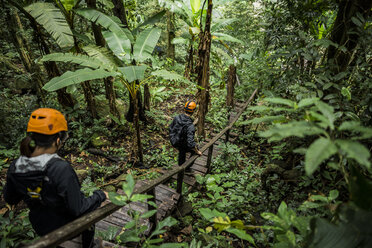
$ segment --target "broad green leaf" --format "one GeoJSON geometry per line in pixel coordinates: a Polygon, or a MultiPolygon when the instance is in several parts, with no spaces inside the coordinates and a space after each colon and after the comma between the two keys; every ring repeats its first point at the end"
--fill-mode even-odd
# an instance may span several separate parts
{"type": "Polygon", "coordinates": [[[124,226],[125,228],[126,229],[130,229],[134,227],[136,223],[136,222],[137,221],[133,220],[129,222],[124,226]]]}
{"type": "Polygon", "coordinates": [[[192,13],[194,14],[198,12],[201,6],[201,0],[190,0],[191,10],[192,8],[192,13]]]}
{"type": "Polygon", "coordinates": [[[128,202],[128,197],[123,195],[120,195],[115,192],[108,192],[110,201],[114,204],[119,206],[123,206],[127,204],[128,202]]]}
{"type": "Polygon", "coordinates": [[[222,232],[224,230],[230,227],[231,226],[231,222],[228,216],[223,217],[219,216],[220,217],[214,217],[213,220],[213,225],[215,229],[217,229],[218,232],[222,232]]]}
{"type": "Polygon", "coordinates": [[[172,44],[188,44],[189,42],[189,40],[181,37],[176,37],[178,38],[174,38],[172,41],[172,44]]]}
{"type": "Polygon", "coordinates": [[[361,133],[361,136],[355,137],[352,138],[364,139],[367,139],[372,137],[372,128],[370,128],[362,126],[360,122],[356,121],[346,121],[341,124],[338,129],[341,131],[345,131],[346,130],[348,131],[361,133]]]}
{"type": "Polygon", "coordinates": [[[213,20],[213,22],[211,28],[211,33],[213,34],[214,32],[219,30],[239,20],[236,18],[232,18],[230,19],[221,19],[213,20]]]}
{"type": "Polygon", "coordinates": [[[152,52],[158,41],[161,33],[161,29],[157,28],[148,28],[141,32],[138,36],[136,40],[135,44],[133,48],[133,55],[135,60],[139,62],[141,62],[151,57],[152,52]]]}
{"type": "Polygon", "coordinates": [[[303,137],[311,135],[322,134],[324,133],[324,130],[315,126],[310,123],[306,121],[293,121],[286,124],[277,124],[272,127],[264,132],[260,132],[259,135],[262,137],[268,138],[269,142],[282,140],[282,139],[293,136],[299,137],[303,137]]]}
{"type": "Polygon", "coordinates": [[[199,211],[204,218],[210,221],[212,219],[215,217],[219,217],[217,216],[223,217],[228,216],[225,213],[219,212],[218,211],[214,209],[215,210],[212,210],[208,208],[203,208],[199,209],[199,211]]]}
{"type": "Polygon", "coordinates": [[[130,59],[131,45],[130,41],[126,37],[124,33],[123,32],[119,33],[117,33],[109,31],[103,31],[102,34],[106,41],[109,47],[113,52],[119,59],[129,61],[130,59]]]}
{"type": "Polygon", "coordinates": [[[136,80],[142,81],[144,78],[144,74],[147,67],[146,65],[142,65],[140,66],[135,66],[119,67],[118,69],[124,76],[126,80],[130,83],[136,80]]]}
{"type": "Polygon", "coordinates": [[[281,104],[286,105],[293,108],[294,107],[296,103],[290,100],[282,98],[264,98],[263,100],[267,102],[277,104],[281,104]]]}
{"type": "Polygon", "coordinates": [[[336,118],[334,112],[334,108],[331,106],[321,101],[316,102],[317,109],[323,114],[321,115],[325,116],[328,120],[329,127],[331,128],[332,131],[334,128],[334,122],[336,118]]]}
{"type": "Polygon", "coordinates": [[[359,27],[362,27],[363,25],[363,24],[359,19],[355,17],[351,17],[351,21],[359,27]]]}
{"type": "Polygon", "coordinates": [[[61,48],[70,47],[74,44],[73,37],[71,30],[65,18],[59,9],[51,3],[39,2],[28,5],[25,9],[30,15],[34,17],[37,22],[42,26],[43,26],[48,33],[51,34],[61,48]]]}
{"type": "Polygon", "coordinates": [[[294,248],[296,245],[296,240],[295,235],[292,231],[288,230],[286,233],[286,236],[288,240],[294,248]]]}
{"type": "Polygon", "coordinates": [[[331,201],[335,200],[339,195],[339,194],[338,190],[331,190],[328,197],[328,200],[331,201]]]}
{"type": "Polygon", "coordinates": [[[49,61],[63,62],[70,63],[74,63],[94,69],[102,68],[110,70],[111,68],[101,62],[99,59],[80,54],[66,53],[55,53],[51,54],[45,55],[38,61],[42,62],[49,61]]]}
{"type": "Polygon", "coordinates": [[[306,107],[314,104],[318,101],[319,101],[319,98],[305,98],[307,99],[302,99],[298,104],[298,108],[306,107]]]}
{"type": "Polygon", "coordinates": [[[345,87],[342,87],[341,92],[342,95],[348,99],[346,100],[349,100],[350,102],[351,98],[351,93],[349,89],[345,87]]]}
{"type": "Polygon", "coordinates": [[[94,45],[89,45],[84,47],[83,48],[83,49],[89,56],[97,59],[101,61],[107,68],[111,68],[112,70],[116,70],[118,65],[120,64],[120,62],[112,53],[112,52],[107,49],[103,47],[99,47],[94,45]]]}
{"type": "Polygon", "coordinates": [[[364,146],[358,142],[349,140],[336,140],[335,142],[340,149],[345,152],[348,158],[351,158],[355,160],[362,165],[363,165],[368,168],[370,168],[370,161],[369,163],[370,154],[369,150],[364,146]]]}
{"type": "Polygon", "coordinates": [[[157,213],[157,210],[151,210],[147,212],[146,212],[140,216],[141,218],[146,219],[151,217],[152,216],[157,213]]]}
{"type": "Polygon", "coordinates": [[[108,72],[102,69],[90,70],[92,69],[86,68],[84,69],[77,70],[73,72],[69,71],[58,77],[56,77],[52,79],[47,83],[43,86],[43,89],[47,91],[55,91],[62,88],[66,87],[70,85],[77,84],[86,81],[97,79],[106,78],[111,76],[115,76],[116,74],[112,72],[108,72]]]}
{"type": "Polygon", "coordinates": [[[138,32],[140,28],[146,26],[146,25],[150,25],[154,24],[158,22],[162,19],[166,12],[167,11],[163,10],[155,14],[149,18],[147,19],[142,23],[137,26],[133,31],[134,35],[135,34],[138,32]]]}
{"type": "Polygon", "coordinates": [[[123,48],[130,53],[131,48],[130,45],[132,41],[133,43],[133,37],[129,30],[123,28],[122,25],[117,17],[114,17],[108,16],[101,12],[95,9],[87,8],[83,8],[85,9],[76,9],[75,12],[79,15],[93,22],[98,24],[114,33],[119,37],[126,37],[125,39],[131,41],[128,43],[129,42],[123,43],[127,45],[127,46],[123,48]]]}
{"type": "Polygon", "coordinates": [[[284,116],[262,116],[264,117],[255,118],[251,120],[246,121],[241,123],[241,125],[250,124],[259,124],[265,122],[282,122],[286,120],[286,117],[284,116]]]}
{"type": "Polygon", "coordinates": [[[168,71],[164,69],[160,69],[162,70],[157,70],[152,72],[151,74],[155,76],[160,77],[166,80],[171,80],[182,81],[191,85],[194,84],[183,76],[177,73],[168,71]]]}
{"type": "Polygon", "coordinates": [[[145,194],[135,194],[129,199],[133,202],[139,201],[142,202],[145,200],[153,198],[153,196],[145,194]]]}
{"type": "Polygon", "coordinates": [[[73,8],[75,4],[75,0],[60,0],[60,1],[62,4],[65,10],[68,12],[73,8]]]}
{"type": "Polygon", "coordinates": [[[320,137],[310,145],[306,153],[305,158],[305,170],[307,175],[312,175],[314,172],[322,162],[330,157],[336,153],[337,153],[337,149],[334,143],[330,140],[326,138],[320,137]]]}
{"type": "Polygon", "coordinates": [[[238,39],[227,34],[221,33],[213,33],[212,35],[214,40],[218,40],[225,41],[233,42],[237,43],[244,44],[244,42],[238,39]]]}
{"type": "Polygon", "coordinates": [[[160,234],[165,232],[165,230],[161,230],[166,226],[171,227],[176,224],[178,223],[178,221],[172,217],[168,216],[170,217],[168,217],[161,221],[157,224],[156,228],[152,234],[151,232],[151,236],[159,235],[160,234]]]}
{"type": "Polygon", "coordinates": [[[97,2],[98,2],[105,6],[109,9],[113,9],[114,7],[114,3],[113,5],[112,1],[108,0],[97,0],[97,2]]]}
{"type": "Polygon", "coordinates": [[[254,240],[250,234],[248,234],[243,230],[238,229],[234,228],[230,228],[232,227],[226,229],[224,230],[235,235],[239,238],[247,241],[254,245],[255,245],[255,244],[254,240]]]}
{"type": "Polygon", "coordinates": [[[129,197],[133,194],[133,192],[135,184],[133,177],[131,174],[128,174],[126,178],[126,182],[124,184],[123,182],[122,188],[125,194],[129,197]]]}

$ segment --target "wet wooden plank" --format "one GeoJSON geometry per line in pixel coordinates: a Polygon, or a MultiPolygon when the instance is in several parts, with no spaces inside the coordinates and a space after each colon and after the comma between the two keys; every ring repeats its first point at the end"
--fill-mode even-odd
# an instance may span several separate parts
{"type": "MultiPolygon", "coordinates": [[[[199,163],[198,164],[196,160],[192,167],[190,168],[201,173],[202,174],[208,173],[207,172],[207,168],[203,166],[202,167],[199,163]]],[[[206,165],[206,163],[203,163],[203,165],[206,165]]]]}

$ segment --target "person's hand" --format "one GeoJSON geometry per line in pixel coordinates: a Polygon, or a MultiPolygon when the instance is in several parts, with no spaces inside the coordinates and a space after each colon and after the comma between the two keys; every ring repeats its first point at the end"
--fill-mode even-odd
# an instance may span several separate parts
{"type": "Polygon", "coordinates": [[[200,156],[203,154],[198,150],[196,150],[196,153],[200,156]]]}
{"type": "Polygon", "coordinates": [[[106,197],[106,200],[101,203],[101,207],[107,205],[109,202],[110,204],[109,195],[108,197],[108,192],[104,191],[103,191],[106,197]]]}
{"type": "Polygon", "coordinates": [[[105,195],[107,200],[109,199],[109,197],[108,192],[104,191],[103,191],[105,195]]]}

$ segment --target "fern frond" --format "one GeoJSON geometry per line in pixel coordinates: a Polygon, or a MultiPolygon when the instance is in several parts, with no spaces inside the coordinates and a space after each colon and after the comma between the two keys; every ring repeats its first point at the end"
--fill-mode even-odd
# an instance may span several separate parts
{"type": "Polygon", "coordinates": [[[77,70],[73,72],[74,71],[69,71],[58,77],[51,79],[48,83],[43,86],[43,89],[47,91],[55,91],[62,88],[66,87],[70,85],[77,84],[85,81],[104,78],[117,75],[113,72],[108,72],[102,69],[98,69],[94,70],[88,68],[84,68],[84,69],[77,70]]]}
{"type": "Polygon", "coordinates": [[[43,56],[40,60],[40,62],[51,61],[62,62],[80,64],[78,65],[89,67],[95,69],[101,68],[110,70],[112,68],[104,64],[98,59],[84,55],[80,54],[66,53],[52,53],[54,54],[50,54],[43,56]]]}
{"type": "Polygon", "coordinates": [[[27,12],[29,12],[41,26],[43,26],[48,33],[53,37],[61,48],[73,46],[73,36],[70,28],[66,20],[60,10],[51,3],[38,2],[30,5],[25,8],[27,12]]]}

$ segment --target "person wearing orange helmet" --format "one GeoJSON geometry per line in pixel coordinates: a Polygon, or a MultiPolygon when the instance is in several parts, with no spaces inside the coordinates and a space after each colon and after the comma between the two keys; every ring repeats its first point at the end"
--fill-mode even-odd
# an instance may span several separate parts
{"type": "Polygon", "coordinates": [[[192,116],[196,109],[196,103],[193,101],[187,101],[184,106],[184,114],[177,115],[173,120],[169,128],[171,145],[178,149],[179,153],[178,160],[178,165],[181,166],[186,160],[186,153],[190,152],[191,156],[195,154],[201,155],[201,152],[197,148],[194,138],[195,134],[195,127],[193,123],[192,116]]]}
{"type": "MultiPolygon", "coordinates": [[[[68,136],[67,133],[68,129],[66,120],[62,113],[54,109],[46,108],[41,108],[32,112],[27,127],[27,136],[21,141],[20,148],[21,156],[12,162],[7,172],[7,180],[3,190],[4,200],[11,205],[16,204],[22,200],[25,202],[30,210],[29,215],[30,222],[38,235],[44,235],[99,207],[106,198],[108,193],[99,190],[95,191],[92,196],[86,198],[80,190],[80,186],[77,175],[69,163],[57,155],[57,152],[63,145],[68,136]]],[[[83,247],[93,247],[94,230],[85,230],[82,234],[83,247]]]]}

